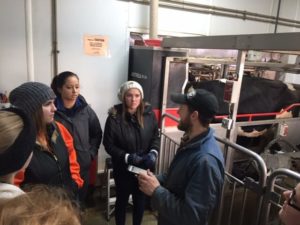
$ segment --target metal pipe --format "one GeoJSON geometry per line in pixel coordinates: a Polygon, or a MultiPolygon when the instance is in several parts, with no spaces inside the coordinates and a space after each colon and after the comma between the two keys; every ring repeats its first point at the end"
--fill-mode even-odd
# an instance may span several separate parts
{"type": "Polygon", "coordinates": [[[58,73],[58,54],[59,52],[57,46],[57,4],[56,0],[52,0],[52,8],[51,6],[52,14],[51,24],[52,32],[52,47],[53,71],[53,77],[57,75],[58,73]]]}
{"type": "Polygon", "coordinates": [[[158,35],[158,16],[159,0],[150,0],[150,20],[149,37],[151,39],[157,39],[158,35]]]}
{"type": "Polygon", "coordinates": [[[274,33],[277,33],[277,28],[278,24],[279,16],[281,5],[281,0],[279,0],[278,5],[276,18],[275,23],[274,33]]]}
{"type": "Polygon", "coordinates": [[[33,45],[33,37],[32,18],[32,1],[30,0],[25,0],[25,22],[26,42],[26,46],[27,66],[27,73],[28,81],[34,81],[34,64],[33,45]]]}
{"type": "MultiPolygon", "coordinates": [[[[189,3],[180,1],[164,0],[160,0],[159,6],[167,8],[180,10],[194,12],[198,13],[209,14],[239,19],[248,20],[266,23],[276,24],[276,17],[267,15],[250,12],[242,10],[237,10],[226,8],[206,5],[194,3],[189,3]]],[[[283,18],[278,17],[278,21],[277,24],[280,25],[290,27],[300,28],[300,21],[283,18]]],[[[133,2],[138,4],[149,5],[149,0],[119,0],[122,1],[128,1],[133,2]]]]}

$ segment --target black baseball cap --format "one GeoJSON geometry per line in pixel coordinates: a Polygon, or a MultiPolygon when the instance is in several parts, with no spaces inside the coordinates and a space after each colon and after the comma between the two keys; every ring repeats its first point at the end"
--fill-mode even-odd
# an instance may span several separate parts
{"type": "Polygon", "coordinates": [[[216,114],[218,112],[218,108],[219,108],[218,102],[214,94],[206,90],[202,89],[193,89],[193,90],[185,94],[179,94],[177,93],[171,94],[171,100],[176,103],[179,104],[184,104],[188,105],[199,112],[201,115],[206,117],[207,118],[213,118],[216,114]]]}

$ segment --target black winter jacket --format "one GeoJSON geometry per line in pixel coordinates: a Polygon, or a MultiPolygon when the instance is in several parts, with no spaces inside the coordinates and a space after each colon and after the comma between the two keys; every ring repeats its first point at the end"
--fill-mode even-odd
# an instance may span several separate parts
{"type": "Polygon", "coordinates": [[[135,116],[128,113],[125,114],[125,118],[123,118],[122,113],[122,103],[111,108],[109,112],[109,115],[106,121],[104,135],[103,143],[106,151],[112,158],[114,170],[120,170],[126,169],[125,158],[126,153],[137,153],[140,155],[146,154],[153,149],[159,152],[160,145],[159,138],[158,126],[157,121],[150,105],[145,105],[144,115],[144,128],[140,127],[135,116]]]}
{"type": "Polygon", "coordinates": [[[50,141],[50,145],[53,151],[53,152],[45,151],[40,144],[36,143],[36,144],[33,150],[33,156],[29,165],[25,170],[24,179],[21,185],[28,184],[26,183],[35,184],[42,184],[54,186],[62,187],[74,194],[77,194],[79,185],[82,186],[83,182],[79,174],[80,167],[76,159],[76,154],[75,149],[71,146],[70,148],[68,147],[73,140],[72,139],[66,128],[62,127],[59,128],[56,123],[53,123],[48,126],[48,133],[50,141]],[[65,140],[63,137],[62,133],[67,133],[66,137],[70,138],[65,140]],[[63,128],[65,130],[59,130],[63,128]]]}
{"type": "Polygon", "coordinates": [[[55,120],[63,124],[68,130],[72,134],[74,141],[74,146],[77,152],[78,161],[80,165],[81,172],[88,172],[92,159],[97,156],[99,147],[102,139],[102,131],[99,120],[96,114],[92,108],[88,105],[83,96],[79,95],[78,99],[81,105],[72,111],[71,115],[68,115],[68,111],[58,104],[58,99],[56,99],[55,104],[57,108],[55,115],[55,120]]]}

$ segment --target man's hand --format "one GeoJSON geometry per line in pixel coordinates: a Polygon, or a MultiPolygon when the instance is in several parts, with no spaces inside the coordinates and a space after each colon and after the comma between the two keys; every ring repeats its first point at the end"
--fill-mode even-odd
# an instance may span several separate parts
{"type": "Polygon", "coordinates": [[[146,194],[146,195],[151,196],[156,188],[161,185],[157,179],[150,170],[147,170],[147,173],[141,173],[138,175],[139,189],[146,194]]]}

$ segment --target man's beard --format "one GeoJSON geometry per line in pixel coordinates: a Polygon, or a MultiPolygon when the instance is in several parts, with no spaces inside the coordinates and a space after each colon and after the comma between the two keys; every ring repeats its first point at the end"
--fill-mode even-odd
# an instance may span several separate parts
{"type": "Polygon", "coordinates": [[[185,132],[189,132],[190,128],[191,130],[192,125],[189,117],[185,117],[187,118],[180,120],[180,121],[177,127],[178,129],[185,132]]]}

